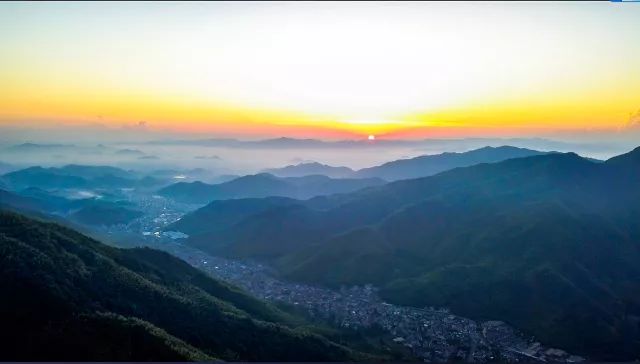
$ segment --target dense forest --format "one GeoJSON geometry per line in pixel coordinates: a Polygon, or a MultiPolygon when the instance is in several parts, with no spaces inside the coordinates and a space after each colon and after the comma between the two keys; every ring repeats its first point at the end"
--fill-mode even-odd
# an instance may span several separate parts
{"type": "Polygon", "coordinates": [[[615,360],[637,358],[640,353],[640,265],[640,192],[640,147],[630,152],[602,162],[586,159],[572,153],[557,153],[512,159],[501,162],[454,169],[429,177],[399,181],[350,193],[276,205],[262,200],[235,200],[211,204],[186,216],[172,227],[190,234],[189,243],[214,254],[265,260],[276,266],[285,278],[333,287],[370,283],[380,287],[382,297],[392,303],[422,307],[428,305],[449,307],[458,314],[482,320],[493,319],[504,320],[543,341],[593,358],[615,360]],[[236,212],[233,220],[221,220],[227,210],[236,212]],[[207,231],[190,229],[194,226],[209,227],[207,231]]]}
{"type": "Polygon", "coordinates": [[[213,279],[182,261],[166,253],[146,248],[132,249],[119,249],[107,246],[66,227],[32,219],[11,212],[1,211],[0,218],[0,288],[3,298],[0,302],[3,328],[0,340],[0,360],[93,361],[197,360],[282,361],[351,360],[373,358],[332,342],[303,326],[299,318],[249,296],[238,289],[213,279]]]}

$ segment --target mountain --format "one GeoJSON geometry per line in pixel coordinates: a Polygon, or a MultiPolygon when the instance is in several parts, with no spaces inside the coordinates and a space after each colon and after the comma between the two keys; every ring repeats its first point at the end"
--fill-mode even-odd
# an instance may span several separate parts
{"type": "Polygon", "coordinates": [[[270,175],[263,174],[240,177],[231,181],[213,185],[198,181],[189,183],[187,182],[179,182],[166,187],[158,191],[159,195],[183,202],[192,203],[199,203],[203,204],[214,200],[227,199],[246,197],[264,197],[274,195],[284,195],[289,193],[289,185],[283,181],[270,175]]]}
{"type": "Polygon", "coordinates": [[[518,158],[536,155],[544,154],[544,152],[509,146],[502,146],[500,147],[485,147],[478,149],[460,153],[446,153],[431,155],[426,155],[412,158],[393,161],[377,166],[358,170],[353,176],[361,178],[377,177],[388,181],[424,177],[432,175],[455,168],[469,166],[481,163],[493,163],[513,158],[518,158]]]}
{"type": "Polygon", "coordinates": [[[77,165],[71,164],[61,167],[57,167],[45,168],[37,166],[18,170],[1,176],[4,183],[16,190],[32,187],[44,189],[101,188],[113,189],[122,188],[157,186],[164,183],[164,180],[154,179],[148,176],[144,177],[133,171],[129,171],[114,167],[108,166],[97,166],[77,165]]]}
{"type": "Polygon", "coordinates": [[[72,223],[89,226],[108,226],[118,224],[126,224],[141,216],[142,212],[135,210],[127,201],[110,201],[96,198],[74,199],[69,199],[54,195],[38,188],[32,187],[16,193],[0,189],[0,207],[32,216],[45,217],[50,220],[63,221],[65,225],[72,223]]]}
{"type": "Polygon", "coordinates": [[[17,144],[2,148],[2,153],[9,155],[13,158],[21,159],[24,157],[34,157],[38,156],[40,158],[53,156],[57,158],[60,156],[65,155],[69,156],[78,154],[87,155],[102,155],[112,148],[103,145],[71,144],[39,143],[28,143],[17,144]]]}
{"type": "Polygon", "coordinates": [[[225,138],[207,139],[185,140],[161,140],[148,142],[148,144],[157,145],[189,145],[213,147],[240,148],[317,148],[330,147],[333,143],[312,139],[299,139],[293,138],[281,137],[272,139],[258,140],[241,140],[225,138]]]}
{"type": "Polygon", "coordinates": [[[190,234],[195,234],[210,233],[222,230],[237,223],[250,216],[278,206],[285,206],[299,204],[298,200],[282,197],[268,197],[266,198],[249,198],[233,200],[222,200],[214,201],[203,207],[185,215],[179,220],[167,227],[166,230],[171,231],[181,231],[190,234]]]}
{"type": "Polygon", "coordinates": [[[280,168],[275,168],[262,171],[279,177],[299,177],[311,175],[322,175],[333,178],[346,178],[350,177],[354,174],[353,170],[347,167],[335,167],[315,162],[308,163],[302,163],[295,165],[291,165],[280,168]]]}
{"type": "Polygon", "coordinates": [[[55,210],[58,206],[57,201],[50,202],[37,198],[17,194],[4,190],[0,189],[0,208],[9,208],[17,210],[38,211],[42,211],[42,212],[55,210]]]}
{"type": "Polygon", "coordinates": [[[217,200],[277,196],[304,199],[315,196],[350,192],[367,187],[380,185],[385,182],[376,178],[362,179],[335,179],[319,175],[281,178],[264,173],[236,178],[230,181],[214,185],[207,184],[199,181],[190,183],[182,182],[171,185],[159,190],[157,194],[182,202],[203,204],[217,200]]]}
{"type": "Polygon", "coordinates": [[[427,152],[459,150],[469,150],[487,146],[511,145],[519,147],[537,148],[548,150],[588,150],[593,152],[602,151],[607,148],[599,144],[570,143],[538,138],[479,138],[445,139],[399,140],[392,140],[378,139],[374,141],[364,140],[352,140],[326,141],[314,139],[301,139],[281,137],[263,140],[211,139],[174,140],[157,140],[146,143],[153,145],[183,145],[231,148],[282,149],[357,149],[411,148],[427,152]]]}
{"type": "MultiPolygon", "coordinates": [[[[285,204],[250,214],[238,222],[226,221],[231,224],[227,226],[223,220],[218,229],[192,232],[188,240],[188,244],[213,254],[235,258],[244,258],[274,260],[286,256],[303,248],[312,246],[322,241],[327,235],[324,224],[324,220],[321,212],[307,208],[299,204],[285,204]]],[[[179,227],[178,231],[183,231],[179,227]]]]}
{"type": "Polygon", "coordinates": [[[30,167],[2,175],[3,180],[15,189],[31,187],[44,188],[76,188],[99,187],[122,187],[132,185],[134,177],[133,173],[118,168],[107,166],[95,166],[67,165],[63,167],[57,168],[30,167]]]}
{"type": "Polygon", "coordinates": [[[4,327],[0,336],[0,361],[182,361],[219,359],[238,361],[342,361],[372,358],[336,344],[306,329],[296,327],[298,319],[246,294],[239,289],[216,280],[166,253],[146,248],[128,249],[112,248],[62,226],[31,219],[10,212],[0,212],[0,290],[3,298],[0,302],[0,316],[4,327]]]}
{"type": "Polygon", "coordinates": [[[54,151],[60,150],[71,149],[75,147],[74,145],[60,144],[49,144],[27,143],[21,143],[23,144],[14,145],[7,148],[6,149],[7,152],[18,153],[45,152],[54,151]]]}
{"type": "Polygon", "coordinates": [[[19,169],[19,168],[11,164],[0,161],[0,174],[5,174],[16,170],[19,169]]]}
{"type": "Polygon", "coordinates": [[[114,152],[118,155],[129,156],[143,156],[146,154],[145,153],[139,150],[135,149],[128,149],[124,148],[126,149],[120,149],[114,152]]]}
{"type": "Polygon", "coordinates": [[[260,140],[241,140],[224,138],[210,139],[182,140],[168,140],[152,141],[147,144],[160,145],[189,145],[215,147],[238,148],[274,148],[278,149],[297,148],[320,148],[333,147],[335,143],[312,139],[300,139],[284,137],[260,140]]]}
{"type": "Polygon", "coordinates": [[[508,159],[545,154],[546,152],[508,146],[487,147],[459,153],[444,153],[397,160],[385,163],[381,165],[362,169],[355,171],[346,167],[334,167],[314,162],[287,166],[282,168],[268,169],[263,172],[281,177],[297,177],[316,174],[337,178],[378,178],[388,181],[392,181],[430,176],[450,169],[469,166],[481,163],[494,163],[508,159]]]}
{"type": "Polygon", "coordinates": [[[416,306],[446,306],[456,313],[474,318],[504,320],[542,341],[599,360],[634,360],[640,356],[640,233],[640,147],[603,163],[595,163],[571,153],[552,153],[454,169],[429,177],[399,181],[346,194],[320,197],[263,210],[237,221],[222,222],[216,231],[192,234],[186,242],[218,255],[266,260],[276,267],[285,278],[331,286],[372,283],[381,288],[380,294],[387,302],[416,306]]]}
{"type": "Polygon", "coordinates": [[[73,211],[69,216],[69,218],[80,223],[87,225],[102,226],[102,225],[107,226],[121,224],[126,224],[143,215],[144,214],[140,211],[113,204],[90,204],[73,211]]]}
{"type": "Polygon", "coordinates": [[[29,168],[23,169],[5,174],[2,177],[6,184],[10,185],[15,189],[30,187],[47,188],[82,188],[88,186],[88,181],[84,178],[73,175],[58,173],[55,168],[30,167],[29,168]]]}

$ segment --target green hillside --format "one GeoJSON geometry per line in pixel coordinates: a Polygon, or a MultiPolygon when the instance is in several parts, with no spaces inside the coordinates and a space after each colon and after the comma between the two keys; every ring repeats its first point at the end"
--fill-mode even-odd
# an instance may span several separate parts
{"type": "Polygon", "coordinates": [[[270,305],[255,299],[233,287],[215,280],[166,253],[149,249],[118,249],[107,246],[67,228],[4,211],[0,215],[0,290],[3,298],[0,303],[3,328],[0,340],[0,360],[44,360],[48,361],[81,360],[201,360],[216,358],[226,360],[267,361],[354,360],[363,356],[310,332],[294,328],[295,319],[270,305]]]}
{"type": "Polygon", "coordinates": [[[628,360],[640,357],[640,224],[640,168],[640,148],[604,163],[595,163],[571,153],[542,155],[454,169],[431,177],[400,181],[351,193],[303,203],[296,206],[266,210],[212,233],[196,234],[189,239],[189,243],[217,254],[264,259],[277,267],[285,278],[331,286],[372,283],[380,287],[383,298],[390,302],[421,307],[427,305],[450,307],[456,313],[474,318],[505,320],[546,343],[597,359],[628,360]]]}

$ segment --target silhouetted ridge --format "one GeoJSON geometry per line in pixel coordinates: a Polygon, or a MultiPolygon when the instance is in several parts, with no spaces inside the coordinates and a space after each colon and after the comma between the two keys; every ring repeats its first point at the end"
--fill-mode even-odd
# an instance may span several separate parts
{"type": "Polygon", "coordinates": [[[633,164],[640,168],[640,147],[638,147],[627,153],[617,156],[608,159],[605,163],[610,164],[619,164],[626,163],[630,165],[630,168],[633,164]]]}
{"type": "Polygon", "coordinates": [[[466,167],[481,163],[493,163],[502,161],[513,158],[518,158],[535,155],[546,154],[543,152],[509,146],[503,146],[499,147],[485,147],[465,152],[459,153],[446,152],[440,154],[419,156],[412,158],[398,160],[386,163],[376,167],[366,168],[356,171],[355,175],[361,177],[377,177],[391,181],[429,176],[448,170],[459,167],[466,167]]]}
{"type": "Polygon", "coordinates": [[[236,178],[230,181],[213,185],[200,182],[187,183],[183,182],[168,186],[158,191],[159,194],[182,202],[203,204],[218,200],[267,197],[275,196],[305,199],[321,195],[350,192],[370,186],[380,185],[385,182],[377,178],[355,179],[336,179],[321,175],[307,175],[300,177],[279,177],[266,173],[261,173],[236,178]]]}

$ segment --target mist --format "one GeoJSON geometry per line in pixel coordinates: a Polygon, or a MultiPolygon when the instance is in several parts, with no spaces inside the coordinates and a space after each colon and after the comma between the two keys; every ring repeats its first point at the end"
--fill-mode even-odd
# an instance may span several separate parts
{"type": "Polygon", "coordinates": [[[216,135],[188,134],[178,134],[146,130],[145,126],[117,129],[94,127],[39,129],[3,128],[0,140],[0,160],[3,172],[29,166],[61,166],[69,164],[108,165],[141,171],[148,171],[168,169],[184,172],[195,169],[205,170],[210,182],[220,176],[253,174],[269,168],[274,168],[306,162],[317,162],[334,166],[344,166],[356,169],[370,167],[394,160],[448,152],[463,152],[482,147],[507,145],[544,151],[575,152],[585,157],[604,160],[633,148],[638,132],[635,128],[606,134],[589,133],[557,135],[547,138],[471,138],[449,139],[395,140],[380,138],[374,141],[360,140],[326,141],[310,139],[274,138],[222,138],[216,135]]]}

